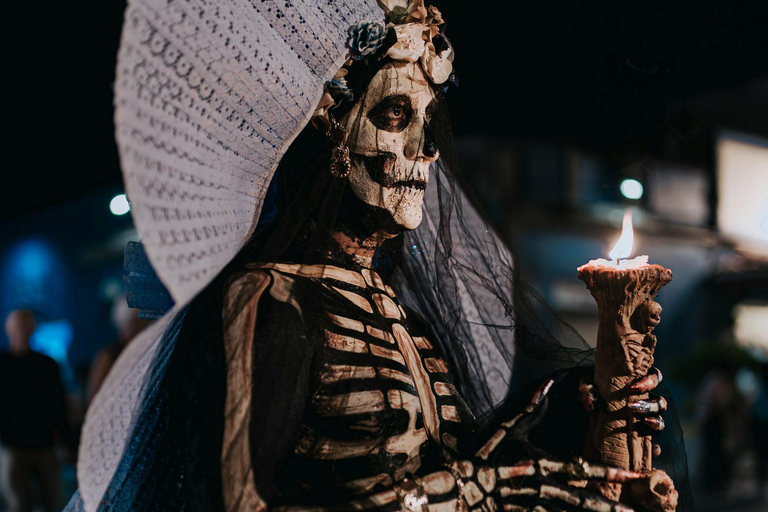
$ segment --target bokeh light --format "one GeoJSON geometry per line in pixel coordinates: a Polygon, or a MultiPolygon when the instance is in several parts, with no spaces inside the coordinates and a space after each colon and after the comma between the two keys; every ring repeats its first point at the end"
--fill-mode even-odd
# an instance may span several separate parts
{"type": "Polygon", "coordinates": [[[127,198],[126,194],[121,194],[116,196],[111,200],[110,205],[110,210],[112,214],[117,215],[124,215],[130,211],[130,205],[127,198]]]}
{"type": "Polygon", "coordinates": [[[634,179],[626,179],[621,182],[620,186],[620,190],[623,196],[629,199],[634,199],[632,200],[640,199],[643,195],[643,185],[638,181],[634,179]]]}

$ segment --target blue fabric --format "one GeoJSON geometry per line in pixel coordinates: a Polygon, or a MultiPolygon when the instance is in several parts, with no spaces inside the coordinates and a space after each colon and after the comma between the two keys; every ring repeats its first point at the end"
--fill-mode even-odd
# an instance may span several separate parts
{"type": "Polygon", "coordinates": [[[129,242],[126,247],[124,257],[124,269],[128,274],[123,277],[127,302],[129,307],[140,309],[140,318],[157,319],[173,307],[174,302],[168,291],[158,277],[148,259],[141,243],[135,242],[129,242]]]}
{"type": "Polygon", "coordinates": [[[275,219],[278,212],[278,208],[276,202],[277,196],[279,168],[274,174],[266,193],[263,205],[262,206],[257,226],[260,227],[267,224],[275,219]]]}
{"type": "Polygon", "coordinates": [[[63,512],[84,512],[84,508],[82,500],[79,491],[76,491],[73,495],[69,502],[64,509],[63,512]]]}

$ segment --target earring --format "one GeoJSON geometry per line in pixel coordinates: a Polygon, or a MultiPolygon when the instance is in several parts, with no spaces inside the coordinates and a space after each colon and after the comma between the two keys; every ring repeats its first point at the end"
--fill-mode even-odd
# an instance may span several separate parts
{"type": "Polygon", "coordinates": [[[349,148],[345,145],[346,131],[344,128],[333,116],[329,116],[330,122],[330,126],[326,134],[335,145],[332,149],[330,163],[330,171],[333,176],[337,178],[347,178],[351,170],[351,162],[349,154],[349,148]]]}

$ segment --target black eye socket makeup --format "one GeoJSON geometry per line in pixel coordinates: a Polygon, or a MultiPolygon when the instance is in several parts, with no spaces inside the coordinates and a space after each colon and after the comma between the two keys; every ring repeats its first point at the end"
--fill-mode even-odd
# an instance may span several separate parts
{"type": "Polygon", "coordinates": [[[425,109],[425,120],[427,125],[431,125],[434,116],[437,109],[437,100],[433,99],[425,109]]]}
{"type": "Polygon", "coordinates": [[[410,122],[413,116],[413,108],[410,99],[405,95],[394,95],[383,99],[371,109],[368,116],[372,123],[378,128],[387,131],[396,133],[404,130],[410,122]]]}

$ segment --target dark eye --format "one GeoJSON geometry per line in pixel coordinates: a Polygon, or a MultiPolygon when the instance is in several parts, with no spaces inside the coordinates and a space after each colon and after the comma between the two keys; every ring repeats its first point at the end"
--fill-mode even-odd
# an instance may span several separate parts
{"type": "Polygon", "coordinates": [[[403,95],[397,95],[385,98],[372,108],[368,116],[371,121],[377,128],[392,132],[399,132],[405,129],[408,125],[412,117],[413,111],[408,97],[403,95]]]}
{"type": "Polygon", "coordinates": [[[428,125],[431,125],[434,118],[437,107],[437,103],[436,100],[432,100],[425,110],[425,120],[428,125]]]}

